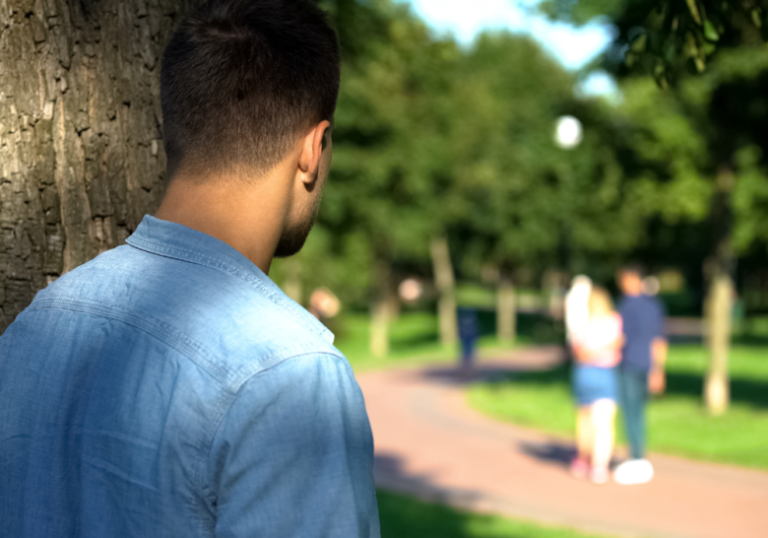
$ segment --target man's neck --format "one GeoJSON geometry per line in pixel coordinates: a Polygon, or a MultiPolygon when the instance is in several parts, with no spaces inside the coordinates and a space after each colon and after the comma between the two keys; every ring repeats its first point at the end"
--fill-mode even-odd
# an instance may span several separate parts
{"type": "Polygon", "coordinates": [[[177,176],[172,181],[160,207],[154,216],[160,219],[178,223],[216,238],[236,249],[268,275],[277,244],[280,238],[285,217],[284,196],[279,189],[267,188],[274,183],[265,178],[261,188],[236,179],[214,179],[201,182],[177,176]]]}

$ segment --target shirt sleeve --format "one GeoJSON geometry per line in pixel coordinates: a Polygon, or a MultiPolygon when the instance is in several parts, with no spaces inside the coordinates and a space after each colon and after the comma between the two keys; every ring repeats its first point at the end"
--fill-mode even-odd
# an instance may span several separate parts
{"type": "Polygon", "coordinates": [[[240,391],[227,413],[215,437],[208,462],[209,482],[216,498],[215,509],[217,513],[216,536],[223,538],[248,537],[273,538],[353,537],[378,538],[380,534],[373,476],[373,440],[362,394],[346,360],[330,354],[310,354],[289,359],[251,378],[240,391]]]}

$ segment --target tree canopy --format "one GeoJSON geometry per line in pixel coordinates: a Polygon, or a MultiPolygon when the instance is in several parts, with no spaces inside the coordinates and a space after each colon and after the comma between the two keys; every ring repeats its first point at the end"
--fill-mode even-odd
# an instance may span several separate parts
{"type": "Polygon", "coordinates": [[[663,87],[689,71],[703,72],[709,61],[719,50],[739,44],[755,46],[768,39],[768,1],[763,0],[547,0],[541,3],[541,9],[551,17],[580,25],[599,18],[608,19],[617,31],[613,48],[604,59],[608,65],[617,70],[642,70],[653,75],[663,87]]]}

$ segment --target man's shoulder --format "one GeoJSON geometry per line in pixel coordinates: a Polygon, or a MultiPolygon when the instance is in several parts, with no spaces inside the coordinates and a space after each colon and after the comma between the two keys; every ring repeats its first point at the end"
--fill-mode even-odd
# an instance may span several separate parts
{"type": "Polygon", "coordinates": [[[30,309],[54,309],[118,321],[114,330],[124,332],[140,331],[142,338],[152,338],[190,358],[222,384],[234,390],[249,377],[294,356],[321,354],[344,357],[331,343],[313,330],[293,311],[282,306],[266,289],[237,276],[217,269],[145,252],[127,245],[103,254],[66,275],[38,295],[30,309]]]}

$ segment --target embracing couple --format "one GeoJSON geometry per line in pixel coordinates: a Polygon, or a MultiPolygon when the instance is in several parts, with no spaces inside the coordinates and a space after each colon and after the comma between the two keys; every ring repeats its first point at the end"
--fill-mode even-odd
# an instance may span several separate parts
{"type": "Polygon", "coordinates": [[[653,467],[646,458],[645,409],[649,393],[662,393],[665,387],[664,364],[666,360],[667,344],[663,331],[664,309],[656,298],[644,292],[642,267],[628,264],[619,271],[617,280],[623,294],[617,312],[606,289],[592,285],[588,277],[576,277],[567,298],[566,311],[569,339],[575,361],[573,372],[573,389],[578,408],[576,429],[578,453],[571,463],[571,471],[577,477],[590,479],[597,484],[607,483],[614,444],[617,403],[621,403],[630,451],[630,459],[619,465],[613,475],[616,483],[628,485],[649,482],[653,476],[653,467]]]}

